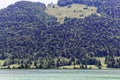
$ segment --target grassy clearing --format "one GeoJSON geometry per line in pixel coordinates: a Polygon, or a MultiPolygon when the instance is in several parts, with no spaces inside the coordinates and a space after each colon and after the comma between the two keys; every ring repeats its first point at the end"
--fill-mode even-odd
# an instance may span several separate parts
{"type": "Polygon", "coordinates": [[[75,65],[72,65],[68,66],[62,66],[58,68],[63,69],[69,69],[80,68],[80,65],[77,65],[73,66],[75,65]]]}
{"type": "Polygon", "coordinates": [[[97,57],[96,59],[100,60],[102,65],[102,69],[106,69],[107,68],[107,64],[105,64],[105,57],[97,57]]]}
{"type": "Polygon", "coordinates": [[[21,65],[15,64],[11,65],[10,64],[10,68],[17,68],[21,65]]]}
{"type": "MultiPolygon", "coordinates": [[[[63,69],[75,69],[73,68],[77,69],[80,69],[80,65],[77,65],[73,66],[75,65],[72,65],[68,66],[62,66],[58,68],[63,69]]],[[[98,67],[94,65],[87,65],[87,68],[90,69],[98,69],[98,67]]]]}
{"type": "Polygon", "coordinates": [[[64,7],[60,7],[56,5],[52,4],[50,6],[49,4],[46,10],[46,14],[47,12],[50,16],[51,15],[55,16],[58,20],[58,22],[63,23],[64,21],[64,19],[65,17],[70,18],[84,18],[90,16],[92,14],[97,14],[99,17],[100,15],[101,14],[97,13],[97,8],[95,7],[85,5],[75,4],[69,5],[64,7]]]}
{"type": "MultiPolygon", "coordinates": [[[[108,69],[106,64],[104,63],[105,61],[105,57],[96,57],[96,59],[101,61],[102,66],[100,67],[103,69],[108,69]]],[[[73,66],[75,65],[72,65],[68,66],[61,66],[60,69],[74,69],[75,68],[80,69],[80,65],[77,65],[73,66]]],[[[90,69],[97,69],[99,68],[95,65],[87,65],[87,68],[90,69]]]]}
{"type": "Polygon", "coordinates": [[[0,60],[0,68],[2,68],[3,63],[4,65],[5,60],[0,60]]]}
{"type": "MultiPolygon", "coordinates": [[[[0,60],[0,68],[7,68],[9,66],[3,66],[3,64],[6,63],[4,62],[8,60],[0,60]]],[[[17,68],[21,65],[15,64],[11,65],[10,64],[10,68],[17,68]]]]}

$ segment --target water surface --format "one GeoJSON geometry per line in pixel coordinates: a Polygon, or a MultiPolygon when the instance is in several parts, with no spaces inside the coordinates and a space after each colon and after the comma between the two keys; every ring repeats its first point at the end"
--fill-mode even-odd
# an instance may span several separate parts
{"type": "Polygon", "coordinates": [[[13,70],[0,70],[0,80],[120,80],[120,70],[38,70],[40,69],[32,70],[15,70],[11,69],[13,70]]]}

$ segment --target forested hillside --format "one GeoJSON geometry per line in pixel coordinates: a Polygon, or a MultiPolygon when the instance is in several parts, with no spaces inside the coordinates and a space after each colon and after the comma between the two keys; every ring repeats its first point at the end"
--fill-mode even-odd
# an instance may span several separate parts
{"type": "Polygon", "coordinates": [[[105,0],[107,1],[101,0],[59,0],[58,2],[58,6],[63,8],[68,5],[76,4],[76,3],[80,5],[84,4],[88,6],[93,6],[97,7],[97,12],[102,15],[101,16],[95,15],[97,14],[92,14],[84,18],[80,18],[72,17],[72,18],[65,16],[64,21],[61,25],[57,20],[56,16],[52,15],[49,15],[49,14],[45,12],[46,8],[45,4],[32,2],[25,1],[21,1],[7,7],[7,8],[0,10],[0,62],[1,68],[39,68],[43,69],[52,68],[59,68],[62,66],[66,66],[73,65],[76,69],[75,65],[80,65],[79,69],[80,68],[85,69],[89,68],[93,68],[91,66],[95,65],[97,68],[101,69],[102,67],[115,68],[120,68],[120,1],[118,0],[105,0]],[[105,60],[104,61],[99,58],[105,58],[105,60]]]}

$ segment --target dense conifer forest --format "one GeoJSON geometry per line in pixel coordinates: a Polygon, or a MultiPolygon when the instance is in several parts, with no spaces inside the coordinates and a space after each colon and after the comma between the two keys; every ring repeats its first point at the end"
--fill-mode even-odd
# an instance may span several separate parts
{"type": "Polygon", "coordinates": [[[47,6],[42,3],[37,2],[21,1],[7,7],[8,8],[2,9],[0,11],[0,68],[13,68],[28,69],[32,68],[43,69],[49,69],[60,68],[63,66],[69,66],[73,65],[74,68],[77,68],[76,65],[80,65],[79,69],[80,68],[83,69],[89,69],[93,68],[90,66],[94,65],[99,69],[103,69],[101,68],[105,65],[102,64],[105,64],[107,68],[120,68],[120,0],[58,0],[58,6],[63,7],[68,5],[77,4],[81,5],[82,4],[89,6],[92,6],[97,7],[97,12],[101,14],[101,16],[94,14],[84,18],[85,19],[79,18],[71,18],[65,17],[64,22],[62,24],[58,22],[56,17],[49,14],[45,12],[47,6]],[[104,62],[101,61],[104,61],[98,58],[100,58],[105,58],[104,62]]]}

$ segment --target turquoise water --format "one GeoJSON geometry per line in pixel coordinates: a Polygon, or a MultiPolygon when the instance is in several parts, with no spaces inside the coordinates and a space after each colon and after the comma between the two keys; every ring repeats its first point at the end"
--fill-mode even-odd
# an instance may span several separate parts
{"type": "Polygon", "coordinates": [[[37,69],[39,70],[0,70],[0,80],[120,80],[120,70],[41,70],[37,69]]]}

